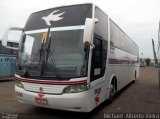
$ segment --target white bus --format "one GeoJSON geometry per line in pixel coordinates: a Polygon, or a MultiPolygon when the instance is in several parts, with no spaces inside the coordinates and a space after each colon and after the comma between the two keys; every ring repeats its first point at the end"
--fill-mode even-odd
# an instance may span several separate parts
{"type": "MultiPolygon", "coordinates": [[[[64,6],[41,11],[31,14],[25,26],[22,30],[21,40],[19,46],[19,50],[17,66],[17,70],[15,76],[16,83],[15,84],[15,91],[18,101],[37,106],[56,109],[83,112],[89,112],[105,101],[112,101],[116,93],[128,84],[136,79],[139,74],[139,49],[135,42],[130,39],[103,11],[93,4],[81,4],[79,5],[64,6]]],[[[7,39],[8,30],[4,36],[4,43],[7,39]]],[[[21,30],[21,28],[9,28],[12,30],[21,30]]]]}

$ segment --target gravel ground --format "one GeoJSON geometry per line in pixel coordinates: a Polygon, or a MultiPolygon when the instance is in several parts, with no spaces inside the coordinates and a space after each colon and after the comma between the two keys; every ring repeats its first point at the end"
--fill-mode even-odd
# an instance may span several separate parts
{"type": "MultiPolygon", "coordinates": [[[[140,68],[140,75],[138,79],[137,79],[135,83],[132,83],[119,92],[112,104],[110,104],[104,103],[90,113],[79,113],[63,111],[51,109],[47,109],[38,107],[35,107],[31,105],[20,103],[16,100],[14,92],[14,80],[12,79],[8,80],[4,80],[0,79],[0,109],[1,115],[0,113],[0,118],[4,118],[5,116],[17,118],[34,118],[32,119],[39,118],[50,118],[54,119],[60,118],[58,119],[67,118],[74,118],[72,119],[79,118],[111,118],[119,116],[119,117],[124,115],[122,114],[139,113],[159,113],[160,115],[160,93],[157,76],[157,69],[153,67],[144,67],[140,68]],[[115,115],[118,114],[120,115],[115,115]]],[[[144,116],[142,115],[138,115],[142,117],[144,116]]],[[[158,116],[155,117],[158,118],[158,116]]],[[[156,115],[151,115],[154,116],[156,115]]]]}

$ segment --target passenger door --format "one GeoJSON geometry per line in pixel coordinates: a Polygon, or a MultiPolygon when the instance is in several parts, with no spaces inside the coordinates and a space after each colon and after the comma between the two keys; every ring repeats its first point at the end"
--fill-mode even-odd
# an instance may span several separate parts
{"type": "Polygon", "coordinates": [[[90,82],[96,82],[94,81],[98,82],[96,84],[101,82],[103,80],[101,80],[104,75],[106,66],[107,54],[107,41],[103,40],[102,38],[95,35],[94,38],[93,42],[95,46],[92,53],[91,66],[90,82]],[[98,81],[95,80],[100,80],[100,82],[98,81]]]}

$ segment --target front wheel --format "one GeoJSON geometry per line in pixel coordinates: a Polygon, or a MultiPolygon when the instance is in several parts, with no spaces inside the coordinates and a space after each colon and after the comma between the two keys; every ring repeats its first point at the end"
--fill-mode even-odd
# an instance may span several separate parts
{"type": "Polygon", "coordinates": [[[110,84],[109,95],[109,103],[112,103],[114,98],[117,91],[116,90],[116,85],[113,83],[110,84]]]}

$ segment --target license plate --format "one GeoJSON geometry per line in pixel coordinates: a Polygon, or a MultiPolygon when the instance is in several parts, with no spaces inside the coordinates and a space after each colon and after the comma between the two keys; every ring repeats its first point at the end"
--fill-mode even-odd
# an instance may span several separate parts
{"type": "Polygon", "coordinates": [[[43,98],[35,98],[35,102],[38,104],[48,105],[46,104],[48,104],[48,100],[43,98]]]}

